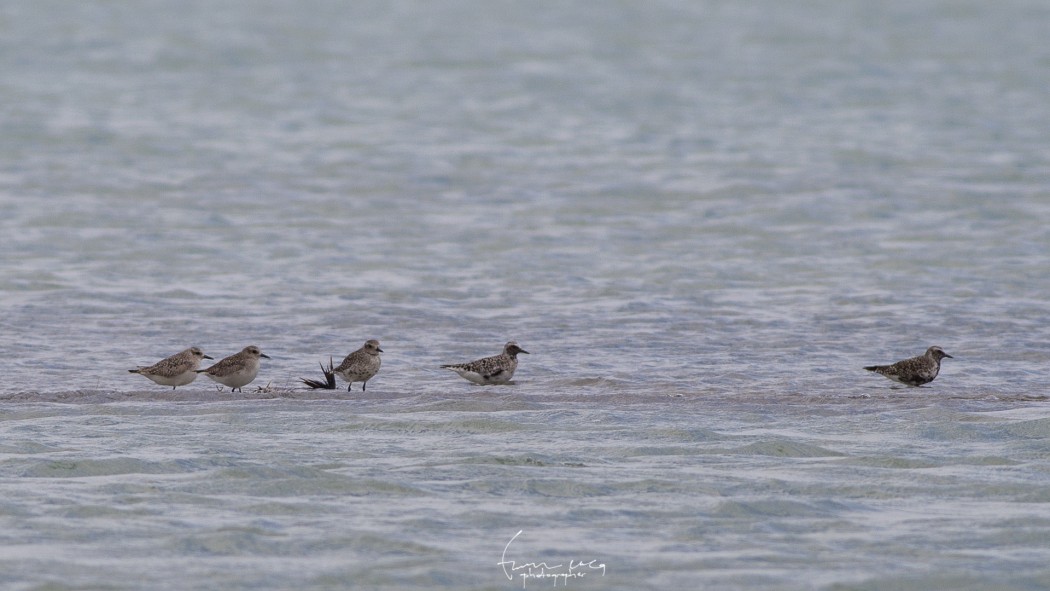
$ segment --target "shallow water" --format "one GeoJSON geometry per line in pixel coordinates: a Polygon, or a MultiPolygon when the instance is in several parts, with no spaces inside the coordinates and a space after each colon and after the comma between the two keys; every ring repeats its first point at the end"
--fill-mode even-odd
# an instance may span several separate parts
{"type": "Polygon", "coordinates": [[[526,588],[884,589],[1041,589],[1050,584],[1047,362],[1050,357],[1050,141],[1045,135],[1049,9],[1032,2],[750,3],[544,4],[445,2],[273,4],[156,2],[135,5],[26,3],[0,7],[0,251],[0,351],[8,361],[0,388],[0,586],[13,589],[182,588],[526,588]],[[272,357],[243,393],[220,392],[205,378],[173,391],[126,372],[196,344],[218,359],[252,343],[272,357]],[[366,391],[304,391],[297,382],[371,338],[382,341],[385,363],[366,391]],[[511,338],[528,350],[510,387],[477,388],[437,366],[495,354],[511,338]],[[859,368],[919,354],[934,343],[953,355],[930,386],[906,390],[859,368]],[[520,565],[543,561],[556,567],[545,580],[520,565]]]}

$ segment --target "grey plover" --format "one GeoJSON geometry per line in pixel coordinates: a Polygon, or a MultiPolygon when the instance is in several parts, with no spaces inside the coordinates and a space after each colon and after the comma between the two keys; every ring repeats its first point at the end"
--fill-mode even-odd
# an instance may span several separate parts
{"type": "Polygon", "coordinates": [[[481,385],[494,384],[505,384],[511,380],[518,364],[517,353],[529,354],[515,342],[510,340],[505,346],[502,354],[477,360],[468,363],[443,365],[440,367],[452,370],[470,382],[481,385]]]}
{"type": "Polygon", "coordinates": [[[171,386],[173,390],[178,386],[187,385],[195,380],[202,359],[214,359],[204,354],[200,348],[192,347],[166,358],[150,366],[127,370],[131,373],[142,375],[160,385],[171,386]]]}
{"type": "Polygon", "coordinates": [[[235,392],[255,379],[260,368],[260,357],[270,359],[267,355],[263,354],[257,346],[248,346],[241,351],[223,359],[206,369],[195,371],[199,373],[203,373],[216,382],[229,387],[235,392]]]}
{"type": "Polygon", "coordinates": [[[938,346],[930,346],[923,355],[899,361],[891,365],[863,367],[865,369],[880,374],[894,381],[911,386],[920,386],[934,380],[939,372],[942,358],[954,358],[938,346]]]}
{"type": "Polygon", "coordinates": [[[379,354],[383,352],[377,339],[370,339],[362,347],[346,356],[341,364],[332,371],[348,383],[347,392],[351,391],[352,382],[362,382],[362,392],[366,389],[367,381],[377,374],[381,365],[381,358],[379,354]]]}

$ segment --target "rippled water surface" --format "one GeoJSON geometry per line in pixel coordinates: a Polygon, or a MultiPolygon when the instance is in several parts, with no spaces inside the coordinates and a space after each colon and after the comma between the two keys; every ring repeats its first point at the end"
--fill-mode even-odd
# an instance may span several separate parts
{"type": "Polygon", "coordinates": [[[563,586],[570,589],[1043,589],[1050,585],[1050,390],[1050,197],[1049,8],[1038,2],[414,2],[157,2],[10,3],[0,8],[0,350],[0,587],[15,589],[500,589],[563,586]],[[252,343],[271,356],[245,392],[219,391],[206,377],[173,391],[126,372],[196,344],[217,360],[252,343]],[[365,391],[306,391],[299,382],[371,338],[382,341],[384,366],[365,391]],[[437,366],[495,354],[512,338],[527,349],[511,386],[476,387],[437,366]],[[916,355],[935,343],[951,354],[935,383],[903,389],[860,368],[916,355]]]}

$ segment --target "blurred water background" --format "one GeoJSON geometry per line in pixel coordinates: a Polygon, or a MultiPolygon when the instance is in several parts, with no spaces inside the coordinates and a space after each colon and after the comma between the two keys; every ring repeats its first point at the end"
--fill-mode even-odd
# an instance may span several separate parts
{"type": "Polygon", "coordinates": [[[0,586],[10,589],[509,589],[556,584],[572,589],[1045,589],[1050,583],[1050,408],[1046,383],[1050,356],[1050,6],[1036,1],[568,2],[391,1],[152,2],[10,2],[0,6],[0,521],[0,586]],[[219,392],[206,377],[173,391],[126,372],[196,344],[217,360],[252,343],[272,357],[244,393],[219,392]],[[382,341],[385,364],[366,392],[306,391],[297,383],[371,338],[382,341]],[[495,354],[512,338],[525,348],[513,386],[478,388],[436,366],[495,354]],[[899,388],[860,367],[917,355],[935,343],[954,356],[928,388],[899,388]],[[552,580],[523,565],[543,561],[552,580]]]}

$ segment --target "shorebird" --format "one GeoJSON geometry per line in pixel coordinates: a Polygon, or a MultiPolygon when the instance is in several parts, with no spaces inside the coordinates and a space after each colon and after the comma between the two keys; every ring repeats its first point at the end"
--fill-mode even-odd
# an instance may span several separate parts
{"type": "Polygon", "coordinates": [[[263,354],[257,346],[248,346],[238,353],[225,358],[205,370],[196,370],[197,373],[203,373],[213,380],[228,387],[233,391],[241,389],[256,378],[260,365],[260,357],[270,359],[267,355],[263,354]]]}
{"type": "Polygon", "coordinates": [[[214,359],[204,354],[200,348],[192,347],[181,352],[166,358],[151,366],[128,370],[131,373],[142,375],[160,385],[171,386],[173,390],[178,386],[187,385],[195,380],[202,359],[214,359]]]}
{"type": "Polygon", "coordinates": [[[333,368],[331,360],[327,369],[322,362],[321,366],[326,381],[300,378],[303,383],[314,389],[336,389],[336,384],[335,376],[338,375],[348,382],[347,392],[351,391],[352,382],[363,382],[362,391],[366,389],[367,381],[377,374],[381,365],[381,358],[379,354],[383,352],[377,339],[370,339],[361,348],[347,355],[338,368],[333,368]]]}
{"type": "Polygon", "coordinates": [[[517,367],[517,353],[530,354],[519,346],[515,342],[510,340],[505,346],[502,354],[477,360],[468,363],[441,365],[442,368],[450,369],[469,381],[478,385],[497,384],[504,384],[510,381],[517,367]]]}
{"type": "Polygon", "coordinates": [[[348,382],[347,392],[351,391],[352,382],[362,382],[362,392],[366,389],[367,381],[377,374],[381,365],[381,358],[379,354],[383,352],[377,339],[370,339],[362,347],[346,356],[340,365],[332,371],[348,382]]]}
{"type": "Polygon", "coordinates": [[[889,379],[904,384],[917,387],[933,381],[939,373],[942,358],[954,358],[938,346],[930,346],[923,355],[899,361],[891,365],[875,366],[868,366],[864,369],[880,374],[889,379]]]}

